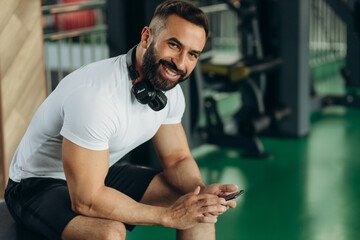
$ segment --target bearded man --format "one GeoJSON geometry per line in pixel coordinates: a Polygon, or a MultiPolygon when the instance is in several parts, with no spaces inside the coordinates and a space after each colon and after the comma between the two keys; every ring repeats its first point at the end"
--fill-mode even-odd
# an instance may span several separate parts
{"type": "Polygon", "coordinates": [[[149,27],[143,27],[140,43],[126,54],[86,65],[65,77],[39,108],[35,114],[15,154],[11,165],[9,182],[4,196],[10,212],[18,223],[51,239],[126,239],[126,230],[131,231],[135,225],[158,225],[177,229],[177,239],[215,239],[215,223],[219,215],[236,206],[235,200],[225,201],[224,197],[230,192],[237,190],[237,186],[219,184],[205,185],[196,162],[191,155],[181,121],[185,106],[184,96],[178,83],[187,79],[194,68],[204,47],[208,33],[208,23],[203,12],[188,2],[175,0],[165,2],[158,6],[149,27]],[[116,164],[127,153],[149,139],[152,139],[163,169],[161,173],[153,169],[127,164],[116,164]]]}

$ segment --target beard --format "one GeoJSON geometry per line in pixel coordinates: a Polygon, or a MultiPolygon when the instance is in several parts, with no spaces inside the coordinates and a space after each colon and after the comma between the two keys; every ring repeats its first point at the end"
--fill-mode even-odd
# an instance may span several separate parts
{"type": "Polygon", "coordinates": [[[146,81],[147,80],[153,85],[155,89],[159,89],[160,90],[165,91],[169,90],[173,88],[179,83],[184,81],[189,78],[184,71],[178,70],[174,63],[163,59],[157,60],[158,55],[155,49],[153,41],[145,53],[143,58],[143,62],[142,66],[146,81]],[[179,79],[175,81],[171,81],[166,78],[160,73],[160,69],[161,65],[165,65],[167,68],[171,69],[180,75],[179,79]]]}

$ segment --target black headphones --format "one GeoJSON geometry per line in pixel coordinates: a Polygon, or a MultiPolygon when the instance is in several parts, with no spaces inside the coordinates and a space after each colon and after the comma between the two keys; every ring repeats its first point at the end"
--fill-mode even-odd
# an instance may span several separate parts
{"type": "MultiPolygon", "coordinates": [[[[155,111],[159,111],[165,107],[167,103],[167,98],[163,92],[159,90],[154,89],[154,86],[146,79],[136,84],[132,87],[132,92],[138,101],[143,104],[147,104],[155,111]]],[[[129,74],[130,79],[133,80],[137,79],[140,76],[135,67],[136,51],[137,44],[136,46],[129,50],[126,56],[126,62],[129,74]]]]}

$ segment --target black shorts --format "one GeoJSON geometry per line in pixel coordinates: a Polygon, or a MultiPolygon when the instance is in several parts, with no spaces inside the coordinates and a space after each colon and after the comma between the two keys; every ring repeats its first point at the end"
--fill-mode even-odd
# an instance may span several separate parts
{"type": "MultiPolygon", "coordinates": [[[[8,207],[9,211],[17,223],[28,229],[40,233],[49,239],[60,239],[63,231],[67,224],[79,214],[72,211],[69,193],[66,181],[60,179],[46,178],[29,178],[23,180],[19,183],[15,182],[10,179],[5,192],[5,200],[8,207]]],[[[153,178],[159,171],[150,168],[125,164],[116,164],[110,168],[105,181],[105,185],[115,189],[127,195],[136,201],[140,201],[148,186],[153,178]]],[[[131,231],[135,226],[125,224],[127,230],[131,231]]]]}

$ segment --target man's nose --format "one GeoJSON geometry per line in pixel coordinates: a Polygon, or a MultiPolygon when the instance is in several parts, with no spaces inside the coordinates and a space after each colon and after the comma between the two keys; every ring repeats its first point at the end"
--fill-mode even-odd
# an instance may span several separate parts
{"type": "Polygon", "coordinates": [[[179,71],[185,71],[186,56],[187,55],[182,52],[180,53],[172,59],[173,62],[176,66],[179,71]]]}

